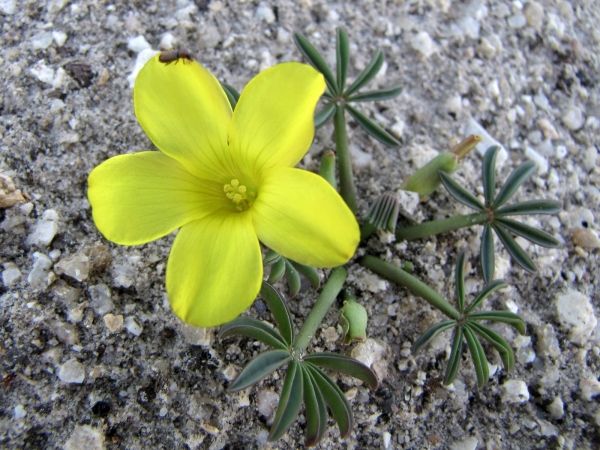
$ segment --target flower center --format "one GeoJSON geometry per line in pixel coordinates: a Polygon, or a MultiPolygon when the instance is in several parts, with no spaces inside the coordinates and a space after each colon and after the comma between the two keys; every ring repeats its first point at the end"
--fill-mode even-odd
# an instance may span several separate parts
{"type": "Polygon", "coordinates": [[[251,207],[253,203],[256,199],[256,194],[252,191],[248,191],[246,185],[241,185],[238,179],[233,179],[229,184],[224,184],[224,190],[226,197],[232,201],[235,205],[237,210],[241,212],[246,211],[251,207]]]}

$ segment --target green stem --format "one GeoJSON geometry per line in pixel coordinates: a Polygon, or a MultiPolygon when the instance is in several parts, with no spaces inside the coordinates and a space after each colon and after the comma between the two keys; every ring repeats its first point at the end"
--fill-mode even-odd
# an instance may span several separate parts
{"type": "Polygon", "coordinates": [[[303,352],[306,348],[315,334],[317,329],[342,288],[347,276],[347,272],[344,267],[340,266],[333,269],[321,293],[299,332],[293,345],[294,352],[303,352]]]}
{"type": "Polygon", "coordinates": [[[335,189],[337,189],[337,183],[335,175],[335,154],[332,150],[328,150],[323,154],[319,170],[319,174],[335,189]]]}
{"type": "Polygon", "coordinates": [[[358,262],[363,266],[384,277],[394,282],[407,288],[416,295],[422,298],[453,320],[459,320],[461,315],[449,302],[428,286],[416,278],[405,271],[376,257],[366,255],[358,262]]]}
{"type": "Polygon", "coordinates": [[[340,184],[340,194],[352,212],[356,212],[356,189],[353,176],[351,156],[349,151],[345,117],[345,110],[344,105],[337,103],[334,117],[334,136],[336,144],[336,150],[338,161],[340,184]]]}
{"type": "Polygon", "coordinates": [[[398,241],[405,240],[409,241],[431,236],[465,227],[482,224],[486,223],[489,219],[489,215],[486,211],[467,215],[463,215],[445,219],[426,222],[417,225],[396,229],[396,238],[398,241]]]}
{"type": "Polygon", "coordinates": [[[361,241],[363,241],[370,237],[376,230],[376,227],[367,220],[360,228],[361,241]]]}

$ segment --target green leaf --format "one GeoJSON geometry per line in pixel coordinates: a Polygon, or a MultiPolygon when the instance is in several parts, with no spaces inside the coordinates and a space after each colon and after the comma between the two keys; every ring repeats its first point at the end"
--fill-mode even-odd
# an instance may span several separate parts
{"type": "Polygon", "coordinates": [[[386,131],[369,119],[359,111],[355,108],[348,104],[345,105],[347,111],[349,112],[359,125],[363,127],[371,136],[379,141],[384,144],[390,147],[395,147],[399,145],[399,142],[386,131]]]}
{"type": "Polygon", "coordinates": [[[275,263],[281,259],[281,255],[280,255],[276,252],[270,249],[263,260],[263,265],[267,266],[275,263]]]}
{"type": "Polygon", "coordinates": [[[492,205],[492,209],[497,209],[507,201],[509,200],[514,193],[519,187],[531,174],[535,170],[536,166],[531,160],[522,164],[511,173],[498,194],[492,205]]]}
{"type": "Polygon", "coordinates": [[[235,110],[235,108],[239,99],[240,95],[238,91],[234,88],[228,84],[222,83],[222,86],[225,93],[231,106],[232,110],[235,110]]]}
{"type": "Polygon", "coordinates": [[[348,98],[347,101],[352,102],[383,101],[395,98],[401,93],[403,88],[399,85],[394,85],[387,88],[376,90],[367,91],[362,93],[359,93],[348,98]]]}
{"type": "Polygon", "coordinates": [[[423,333],[417,340],[414,344],[412,352],[415,354],[429,342],[435,337],[439,334],[457,325],[455,319],[450,321],[445,321],[432,326],[423,333]]]}
{"type": "Polygon", "coordinates": [[[485,312],[473,313],[468,316],[468,320],[486,320],[500,322],[508,324],[512,326],[521,334],[525,334],[526,330],[524,321],[517,315],[513,313],[506,311],[483,311],[485,312]]]}
{"type": "Polygon", "coordinates": [[[304,357],[304,362],[309,362],[323,368],[329,369],[349,375],[362,381],[370,387],[371,389],[376,390],[378,386],[378,379],[374,372],[367,366],[361,362],[345,355],[327,352],[320,352],[318,353],[310,354],[304,357]]]}
{"type": "Polygon", "coordinates": [[[484,188],[485,205],[487,206],[491,205],[494,200],[495,192],[495,170],[496,156],[501,147],[497,146],[490,146],[487,150],[484,156],[482,167],[483,186],[484,188]]]}
{"type": "Polygon", "coordinates": [[[487,284],[493,279],[495,268],[495,262],[494,239],[491,227],[489,224],[485,224],[484,227],[481,238],[481,242],[480,257],[484,279],[487,284]]]}
{"type": "Polygon", "coordinates": [[[462,354],[463,331],[461,326],[457,326],[455,329],[453,339],[453,343],[449,360],[445,375],[444,384],[448,385],[452,383],[458,371],[460,365],[462,354]]]}
{"type": "Polygon", "coordinates": [[[338,93],[336,82],[332,73],[323,58],[311,43],[304,37],[298,33],[294,33],[294,40],[301,53],[305,56],[309,63],[311,65],[316,69],[323,74],[326,83],[330,91],[333,95],[337,95],[338,93]]]}
{"type": "Polygon", "coordinates": [[[253,385],[292,359],[290,352],[286,350],[275,349],[277,350],[271,350],[261,353],[255,357],[244,367],[242,371],[233,383],[229,386],[228,391],[233,392],[239,391],[253,385]]]}
{"type": "Polygon", "coordinates": [[[276,290],[269,284],[263,281],[261,288],[260,294],[267,303],[270,310],[274,318],[282,337],[288,345],[292,345],[294,341],[293,326],[291,317],[288,309],[283,299],[277,290],[276,290]]]}
{"type": "Polygon", "coordinates": [[[450,175],[440,170],[438,173],[443,184],[451,196],[461,203],[471,208],[481,211],[485,209],[484,205],[472,194],[462,187],[455,181],[454,181],[450,175]]]}
{"type": "Polygon", "coordinates": [[[536,268],[532,261],[522,248],[517,243],[513,237],[498,223],[494,223],[492,226],[508,252],[515,261],[523,268],[531,272],[535,272],[536,268]]]}
{"type": "Polygon", "coordinates": [[[562,209],[561,203],[556,201],[538,200],[532,200],[501,207],[494,212],[495,216],[499,217],[502,216],[518,215],[535,214],[554,214],[558,212],[562,209]]]}
{"type": "Polygon", "coordinates": [[[514,366],[514,354],[509,344],[499,335],[490,329],[476,322],[469,321],[469,327],[483,338],[487,340],[499,353],[503,362],[504,366],[507,370],[511,370],[514,366]]]}
{"type": "Polygon", "coordinates": [[[233,336],[246,336],[260,341],[269,346],[280,349],[285,350],[289,347],[288,346],[284,339],[274,330],[267,325],[256,319],[245,317],[239,317],[222,326],[219,335],[220,339],[224,339],[233,336]]]}
{"type": "Polygon", "coordinates": [[[497,218],[496,222],[501,224],[506,228],[516,234],[540,246],[553,248],[559,246],[559,241],[549,234],[541,230],[539,230],[523,223],[507,218],[497,218]]]}
{"type": "Polygon", "coordinates": [[[281,257],[281,258],[271,265],[271,270],[267,281],[272,284],[277,282],[284,275],[286,266],[285,265],[285,258],[281,257]]]}
{"type": "Polygon", "coordinates": [[[385,59],[381,50],[377,50],[369,63],[356,79],[346,91],[343,95],[347,98],[353,93],[357,91],[363,87],[373,79],[377,74],[381,68],[385,59]]]}
{"type": "Polygon", "coordinates": [[[324,373],[311,363],[305,363],[305,367],[309,370],[315,382],[315,385],[322,395],[331,412],[334,419],[337,423],[340,431],[341,439],[345,438],[351,431],[353,424],[353,419],[350,406],[345,396],[338,386],[324,373]]]}
{"type": "Polygon", "coordinates": [[[269,434],[268,440],[273,441],[278,439],[285,433],[295,420],[300,410],[302,404],[303,390],[303,372],[298,362],[293,360],[290,364],[288,369],[275,418],[269,434]]]}
{"type": "Polygon", "coordinates": [[[391,192],[383,192],[374,202],[369,209],[365,217],[370,224],[377,228],[383,229],[394,233],[399,213],[399,201],[397,195],[391,192]]]}
{"type": "Polygon", "coordinates": [[[507,284],[502,280],[494,280],[483,288],[476,297],[465,310],[465,313],[468,314],[473,310],[489,295],[497,290],[507,287],[507,284]]]}
{"type": "Polygon", "coordinates": [[[327,422],[327,413],[325,403],[321,392],[316,388],[314,379],[304,364],[299,364],[303,372],[304,394],[304,398],[306,422],[306,434],[305,447],[315,446],[320,441],[326,430],[327,422]]]}
{"type": "Polygon", "coordinates": [[[323,126],[326,122],[334,116],[336,104],[334,103],[329,103],[322,109],[317,113],[315,114],[314,119],[315,128],[319,128],[323,126]]]}
{"type": "Polygon", "coordinates": [[[465,337],[467,341],[476,372],[478,383],[480,387],[486,384],[489,379],[489,369],[484,350],[479,341],[469,326],[469,323],[465,323],[464,328],[465,337]]]}
{"type": "Polygon", "coordinates": [[[285,277],[287,282],[290,295],[290,298],[294,297],[298,293],[300,289],[300,278],[297,271],[290,262],[286,258],[285,263],[285,277]]]}
{"type": "Polygon", "coordinates": [[[296,270],[306,278],[307,278],[313,288],[313,289],[317,290],[320,285],[320,279],[318,271],[314,267],[308,266],[289,260],[289,261],[296,270]]]}
{"type": "Polygon", "coordinates": [[[457,308],[460,313],[464,310],[465,300],[465,286],[464,281],[465,259],[465,253],[461,252],[459,256],[456,264],[455,275],[455,283],[457,303],[457,308]]]}
{"type": "Polygon", "coordinates": [[[337,31],[336,49],[337,69],[337,82],[338,92],[343,92],[346,82],[347,73],[349,58],[349,44],[347,35],[344,29],[338,26],[337,31]]]}

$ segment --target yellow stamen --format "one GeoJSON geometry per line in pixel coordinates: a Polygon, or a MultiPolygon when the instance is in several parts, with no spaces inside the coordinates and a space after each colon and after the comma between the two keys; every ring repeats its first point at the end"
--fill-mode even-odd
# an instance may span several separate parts
{"type": "Polygon", "coordinates": [[[240,211],[240,212],[248,210],[256,199],[256,194],[252,191],[248,192],[246,185],[241,185],[238,179],[233,179],[229,184],[225,184],[223,189],[226,197],[232,201],[236,206],[236,210],[240,211]]]}

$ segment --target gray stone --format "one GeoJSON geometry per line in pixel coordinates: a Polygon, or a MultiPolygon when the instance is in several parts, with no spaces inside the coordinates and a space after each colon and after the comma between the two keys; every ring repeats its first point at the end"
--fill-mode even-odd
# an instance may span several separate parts
{"type": "Polygon", "coordinates": [[[55,270],[58,275],[65,275],[77,281],[83,281],[87,279],[89,275],[90,265],[88,256],[81,252],[77,252],[62,259],[55,265],[55,270]]]}
{"type": "Polygon", "coordinates": [[[48,246],[52,241],[57,233],[59,228],[58,225],[59,217],[56,211],[51,209],[45,211],[40,219],[36,223],[34,228],[25,241],[26,245],[42,247],[48,246]]]}
{"type": "Polygon", "coordinates": [[[77,425],[73,431],[69,439],[65,443],[63,450],[104,450],[104,433],[101,428],[96,428],[89,425],[77,425]]]}
{"type": "Polygon", "coordinates": [[[96,314],[103,316],[114,309],[114,305],[111,299],[111,294],[110,290],[106,284],[99,284],[88,287],[88,292],[91,298],[91,305],[94,310],[96,314]]]}
{"type": "Polygon", "coordinates": [[[4,286],[9,287],[16,283],[16,282],[21,275],[21,273],[15,263],[9,262],[3,263],[4,269],[2,272],[2,281],[4,286]]]}
{"type": "Polygon", "coordinates": [[[571,289],[556,298],[556,303],[558,319],[562,326],[566,328],[569,332],[569,338],[571,342],[582,345],[589,340],[597,324],[597,320],[595,316],[593,307],[588,297],[577,291],[571,289]]]}
{"type": "Polygon", "coordinates": [[[61,381],[65,383],[71,383],[80,384],[84,382],[85,376],[85,370],[83,365],[76,359],[72,358],[64,363],[59,367],[58,376],[61,381]]]}

